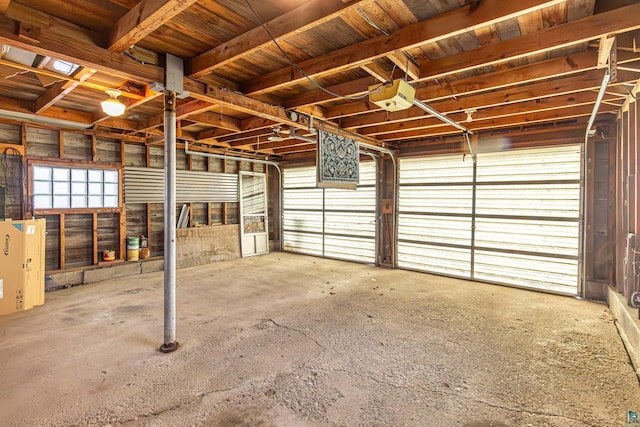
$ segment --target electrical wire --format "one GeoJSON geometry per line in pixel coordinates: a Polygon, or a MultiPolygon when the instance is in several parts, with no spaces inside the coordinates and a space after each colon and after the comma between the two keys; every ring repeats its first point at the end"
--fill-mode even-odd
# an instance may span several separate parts
{"type": "MultiPolygon", "coordinates": [[[[361,95],[354,96],[350,96],[338,94],[324,87],[312,79],[305,71],[301,69],[295,61],[289,57],[289,56],[276,40],[249,2],[249,0],[244,0],[259,24],[264,30],[275,45],[287,61],[307,80],[319,89],[339,99],[354,100],[358,100],[366,98],[372,93],[377,91],[388,82],[381,83],[373,89],[368,91],[361,95]]],[[[394,65],[392,72],[392,77],[395,70],[396,66],[394,65]]]]}

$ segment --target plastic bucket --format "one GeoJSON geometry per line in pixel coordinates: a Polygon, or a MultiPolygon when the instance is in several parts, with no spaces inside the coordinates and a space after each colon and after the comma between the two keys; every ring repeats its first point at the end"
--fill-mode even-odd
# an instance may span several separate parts
{"type": "Polygon", "coordinates": [[[127,237],[127,261],[135,261],[139,260],[140,238],[136,236],[127,237]]]}

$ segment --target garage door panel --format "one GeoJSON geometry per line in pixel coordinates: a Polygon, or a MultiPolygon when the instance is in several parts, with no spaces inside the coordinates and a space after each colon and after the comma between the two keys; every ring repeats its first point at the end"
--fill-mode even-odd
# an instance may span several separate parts
{"type": "Polygon", "coordinates": [[[467,266],[456,271],[458,275],[473,279],[573,294],[577,293],[577,262],[579,247],[581,149],[578,145],[517,150],[478,154],[476,182],[473,182],[471,162],[460,164],[460,156],[435,156],[428,158],[400,159],[400,177],[398,231],[398,266],[449,275],[457,262],[467,266]],[[476,201],[475,212],[471,211],[474,187],[476,201]],[[473,219],[476,227],[470,226],[473,219]]]}
{"type": "Polygon", "coordinates": [[[340,236],[334,236],[326,234],[324,246],[325,248],[324,256],[333,258],[363,262],[370,262],[375,259],[375,239],[340,236]]]}
{"type": "Polygon", "coordinates": [[[505,251],[535,252],[543,254],[549,254],[565,256],[575,256],[579,241],[579,224],[574,222],[505,219],[477,218],[476,223],[475,245],[480,248],[501,249],[505,251]]]}
{"type": "Polygon", "coordinates": [[[283,169],[283,185],[287,188],[316,188],[316,170],[315,166],[308,167],[289,168],[283,169]]]}
{"type": "Polygon", "coordinates": [[[325,223],[324,227],[325,233],[331,234],[352,235],[356,235],[370,237],[375,236],[376,221],[375,221],[375,213],[337,213],[327,212],[325,215],[325,223]]]}
{"type": "Polygon", "coordinates": [[[404,241],[409,241],[429,243],[437,243],[455,245],[464,245],[469,246],[471,243],[471,218],[463,218],[439,216],[425,216],[406,214],[399,214],[398,239],[404,241]]]}
{"type": "Polygon", "coordinates": [[[290,211],[286,211],[283,215],[283,225],[285,230],[295,230],[301,232],[312,232],[321,233],[323,229],[323,217],[322,212],[314,212],[308,211],[304,212],[290,211]]]}
{"type": "Polygon", "coordinates": [[[580,193],[580,184],[540,184],[518,185],[492,185],[486,186],[481,184],[477,189],[477,215],[525,216],[557,218],[572,218],[577,219],[579,215],[580,193]]]}
{"type": "Polygon", "coordinates": [[[478,183],[487,182],[552,181],[571,179],[576,180],[580,179],[581,165],[575,160],[580,158],[580,146],[568,146],[566,147],[554,147],[547,149],[537,149],[517,150],[489,153],[478,153],[478,160],[482,167],[477,170],[477,179],[478,183]]]}
{"type": "Polygon", "coordinates": [[[404,242],[398,242],[398,267],[403,268],[465,278],[470,276],[470,261],[468,249],[455,248],[423,244],[419,244],[404,242]]]}
{"type": "Polygon", "coordinates": [[[359,184],[356,190],[325,188],[316,188],[316,167],[290,168],[283,170],[283,247],[287,251],[375,264],[376,248],[376,166],[374,162],[360,163],[359,184]]]}
{"type": "Polygon", "coordinates": [[[466,185],[464,186],[401,186],[399,192],[399,212],[404,213],[413,212],[459,214],[471,214],[472,204],[471,200],[472,196],[472,185],[466,185]]]}
{"type": "Polygon", "coordinates": [[[490,252],[477,250],[475,254],[474,278],[480,280],[531,288],[572,295],[576,294],[576,274],[578,263],[576,259],[562,259],[538,256],[490,252]]]}
{"type": "Polygon", "coordinates": [[[284,242],[283,247],[285,251],[289,251],[299,253],[311,255],[322,256],[323,252],[322,248],[323,244],[322,234],[315,234],[291,232],[285,231],[284,233],[284,242]]]}
{"type": "Polygon", "coordinates": [[[322,189],[311,188],[313,189],[288,189],[283,195],[283,209],[286,210],[296,209],[301,210],[321,210],[323,207],[323,194],[322,189]]]}
{"type": "Polygon", "coordinates": [[[356,211],[364,211],[375,212],[376,191],[375,188],[369,187],[358,187],[357,191],[336,189],[325,189],[325,209],[329,211],[334,210],[345,211],[343,210],[356,211]]]}
{"type": "Polygon", "coordinates": [[[467,183],[472,181],[473,171],[473,164],[470,160],[464,161],[462,156],[458,154],[424,158],[411,158],[401,159],[399,169],[399,177],[402,183],[406,185],[414,184],[437,183],[449,184],[457,182],[467,183]]]}

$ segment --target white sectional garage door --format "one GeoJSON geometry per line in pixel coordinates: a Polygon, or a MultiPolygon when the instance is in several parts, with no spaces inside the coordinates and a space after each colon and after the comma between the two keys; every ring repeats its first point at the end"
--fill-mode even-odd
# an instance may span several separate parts
{"type": "Polygon", "coordinates": [[[290,168],[283,170],[283,242],[284,250],[299,253],[375,264],[376,250],[376,167],[374,162],[360,163],[360,180],[357,190],[327,189],[316,188],[316,167],[290,168]]]}
{"type": "Polygon", "coordinates": [[[466,278],[471,278],[471,225],[473,178],[473,166],[471,160],[463,162],[461,155],[422,158],[400,159],[399,165],[400,171],[398,230],[398,267],[466,278]]]}
{"type": "Polygon", "coordinates": [[[400,174],[398,263],[400,267],[484,281],[575,295],[577,291],[578,277],[581,154],[579,146],[516,150],[494,153],[478,154],[476,179],[474,183],[472,161],[462,162],[462,155],[400,160],[400,174]],[[476,200],[475,213],[472,204],[474,189],[476,200]]]}

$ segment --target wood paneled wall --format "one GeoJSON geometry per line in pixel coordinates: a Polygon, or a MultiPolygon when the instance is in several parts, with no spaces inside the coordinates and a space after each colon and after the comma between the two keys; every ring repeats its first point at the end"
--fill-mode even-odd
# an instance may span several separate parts
{"type": "MultiPolygon", "coordinates": [[[[115,250],[117,259],[126,259],[125,237],[133,235],[147,235],[152,256],[162,256],[164,247],[164,213],[162,204],[122,204],[118,209],[90,209],[40,210],[35,212],[35,217],[44,217],[47,221],[46,252],[46,270],[53,271],[96,265],[102,261],[102,253],[106,250],[115,250]]],[[[17,219],[30,217],[30,204],[28,199],[30,167],[35,164],[60,165],[66,167],[80,166],[101,168],[114,167],[121,171],[124,166],[164,168],[164,147],[120,140],[116,135],[95,134],[89,131],[59,130],[46,126],[0,123],[0,143],[24,150],[24,178],[20,184],[24,186],[24,198],[17,196],[10,200],[9,216],[17,219]],[[19,211],[24,208],[24,215],[19,211]]],[[[199,203],[190,203],[191,216],[189,226],[221,224],[238,224],[238,203],[199,203]]],[[[241,170],[265,171],[264,166],[246,163],[187,155],[179,149],[177,156],[177,169],[186,170],[237,173],[241,170]]],[[[1,177],[0,185],[4,185],[1,177]]]]}

